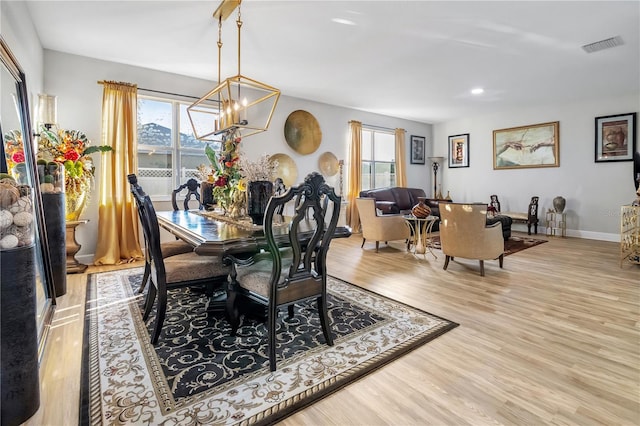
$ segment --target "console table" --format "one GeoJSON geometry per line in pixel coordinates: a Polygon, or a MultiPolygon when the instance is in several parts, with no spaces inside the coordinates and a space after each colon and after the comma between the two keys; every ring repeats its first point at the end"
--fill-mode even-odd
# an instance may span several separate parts
{"type": "Polygon", "coordinates": [[[551,210],[546,213],[545,221],[546,219],[546,236],[557,236],[566,237],[566,213],[563,212],[561,213],[551,210]]]}
{"type": "Polygon", "coordinates": [[[80,250],[81,246],[76,239],[76,228],[80,225],[88,223],[90,220],[79,220],[75,221],[66,221],[66,265],[67,273],[83,273],[86,269],[88,265],[79,263],[75,258],[75,254],[80,250]]]}

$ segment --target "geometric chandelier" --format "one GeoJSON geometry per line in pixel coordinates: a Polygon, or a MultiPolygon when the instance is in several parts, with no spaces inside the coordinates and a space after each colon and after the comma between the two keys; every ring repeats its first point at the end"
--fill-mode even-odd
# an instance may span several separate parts
{"type": "Polygon", "coordinates": [[[223,0],[212,16],[218,21],[218,85],[208,93],[188,107],[187,110],[196,138],[200,140],[219,141],[223,135],[233,130],[237,130],[243,138],[268,130],[281,90],[247,77],[241,74],[241,29],[242,25],[240,5],[242,0],[223,0]],[[238,41],[237,64],[237,74],[221,81],[222,22],[238,7],[237,26],[238,41]]]}

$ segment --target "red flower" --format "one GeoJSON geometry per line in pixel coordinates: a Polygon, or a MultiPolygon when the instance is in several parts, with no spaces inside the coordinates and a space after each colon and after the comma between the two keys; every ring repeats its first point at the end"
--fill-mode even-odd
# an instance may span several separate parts
{"type": "Polygon", "coordinates": [[[70,150],[66,152],[65,151],[64,156],[65,160],[77,161],[80,157],[80,155],[74,150],[70,150]]]}
{"type": "Polygon", "coordinates": [[[215,186],[222,187],[226,185],[227,183],[227,177],[225,176],[219,176],[215,182],[215,186]]]}
{"type": "Polygon", "coordinates": [[[21,163],[25,162],[25,156],[23,151],[17,151],[12,155],[11,160],[16,163],[21,163]]]}

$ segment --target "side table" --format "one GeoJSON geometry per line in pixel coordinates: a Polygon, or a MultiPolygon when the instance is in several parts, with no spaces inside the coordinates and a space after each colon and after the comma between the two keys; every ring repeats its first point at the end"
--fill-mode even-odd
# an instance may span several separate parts
{"type": "Polygon", "coordinates": [[[545,221],[546,219],[546,236],[557,236],[566,237],[566,213],[561,213],[551,210],[546,213],[545,221]]]}
{"type": "Polygon", "coordinates": [[[80,250],[81,246],[76,239],[76,227],[89,222],[89,220],[79,220],[75,221],[66,221],[66,261],[67,273],[83,273],[86,269],[88,265],[79,263],[75,258],[75,254],[80,250]]]}
{"type": "Polygon", "coordinates": [[[437,257],[433,251],[431,242],[432,242],[431,236],[433,225],[440,219],[436,216],[431,215],[425,218],[418,218],[412,215],[405,215],[404,218],[411,230],[412,236],[408,244],[408,250],[416,254],[421,254],[426,255],[427,249],[437,260],[437,257]]]}

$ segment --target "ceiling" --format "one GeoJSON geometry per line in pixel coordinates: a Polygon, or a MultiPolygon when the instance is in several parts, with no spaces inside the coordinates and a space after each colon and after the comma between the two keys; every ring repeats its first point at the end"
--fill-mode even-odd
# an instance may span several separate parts
{"type": "MultiPolygon", "coordinates": [[[[485,113],[537,105],[560,104],[640,92],[640,1],[497,1],[285,1],[245,0],[242,4],[242,74],[279,88],[285,95],[428,123],[435,123],[485,113]],[[624,41],[621,46],[588,54],[580,46],[618,36],[624,41]],[[470,89],[484,87],[483,95],[471,95],[470,89]],[[348,20],[350,24],[334,22],[333,18],[348,20]]],[[[27,5],[44,48],[73,54],[211,80],[217,79],[217,22],[211,17],[219,1],[29,1],[27,5]]],[[[223,22],[222,78],[236,74],[237,37],[235,15],[223,22]]]]}

